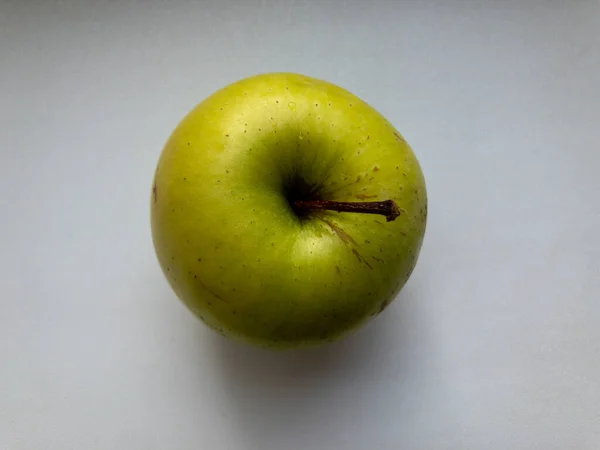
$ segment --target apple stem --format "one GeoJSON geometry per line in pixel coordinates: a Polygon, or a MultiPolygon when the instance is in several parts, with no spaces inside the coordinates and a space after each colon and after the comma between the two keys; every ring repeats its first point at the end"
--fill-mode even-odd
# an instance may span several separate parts
{"type": "Polygon", "coordinates": [[[348,212],[357,213],[376,214],[385,216],[388,222],[396,219],[401,214],[401,210],[393,200],[366,202],[342,202],[326,200],[316,200],[312,201],[294,201],[294,207],[297,211],[304,212],[323,210],[328,210],[340,212],[348,212]]]}

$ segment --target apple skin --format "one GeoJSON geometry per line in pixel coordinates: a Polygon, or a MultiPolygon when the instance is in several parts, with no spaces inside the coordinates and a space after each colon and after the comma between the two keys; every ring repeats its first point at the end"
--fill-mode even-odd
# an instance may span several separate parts
{"type": "Polygon", "coordinates": [[[354,330],[385,309],[408,280],[416,264],[426,229],[427,199],[424,176],[415,155],[400,133],[375,109],[346,90],[328,82],[293,73],[267,73],[246,78],[221,89],[202,102],[181,121],[168,140],[159,159],[152,190],[151,207],[152,236],[158,260],[173,290],[185,305],[207,325],[224,335],[254,345],[273,348],[296,348],[334,341],[354,330]],[[294,199],[310,200],[314,198],[346,202],[394,200],[403,213],[390,223],[381,215],[319,211],[300,218],[289,205],[294,199]]]}

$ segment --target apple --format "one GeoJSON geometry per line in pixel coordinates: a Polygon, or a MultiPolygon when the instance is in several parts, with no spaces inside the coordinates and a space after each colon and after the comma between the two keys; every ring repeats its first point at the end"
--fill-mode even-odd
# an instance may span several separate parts
{"type": "Polygon", "coordinates": [[[410,277],[418,258],[426,227],[427,199],[424,176],[414,153],[399,132],[369,104],[335,84],[294,73],[266,73],[240,80],[213,93],[182,119],[165,144],[156,169],[151,198],[151,224],[153,241],[159,262],[175,294],[199,318],[221,334],[254,345],[275,348],[294,348],[334,341],[349,334],[385,309],[410,277]]]}

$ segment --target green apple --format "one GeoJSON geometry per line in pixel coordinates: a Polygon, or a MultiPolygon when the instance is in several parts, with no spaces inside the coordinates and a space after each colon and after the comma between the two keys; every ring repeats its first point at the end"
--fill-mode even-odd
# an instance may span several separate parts
{"type": "Polygon", "coordinates": [[[398,131],[375,109],[351,93],[331,83],[297,74],[271,73],[246,78],[221,89],[202,102],[181,121],[168,140],[159,159],[152,190],[151,217],[153,241],[160,264],[173,290],[190,310],[212,328],[225,335],[255,345],[277,348],[294,348],[336,340],[362,325],[386,308],[407,281],[416,264],[426,228],[427,198],[424,176],[414,153],[398,131]]]}

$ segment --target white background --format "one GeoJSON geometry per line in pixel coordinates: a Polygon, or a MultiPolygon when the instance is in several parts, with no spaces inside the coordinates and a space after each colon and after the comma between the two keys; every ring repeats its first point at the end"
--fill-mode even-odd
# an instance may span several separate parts
{"type": "Polygon", "coordinates": [[[384,1],[380,0],[316,1],[0,1],[0,450],[196,450],[358,450],[497,449],[590,450],[600,448],[600,4],[596,1],[384,1]],[[183,115],[214,90],[245,76],[268,71],[296,71],[338,83],[371,103],[394,123],[417,152],[428,182],[430,220],[417,270],[393,306],[363,330],[340,344],[296,353],[274,354],[231,343],[207,330],[175,298],[158,267],[150,237],[149,204],[152,175],[163,144],[183,115]]]}

